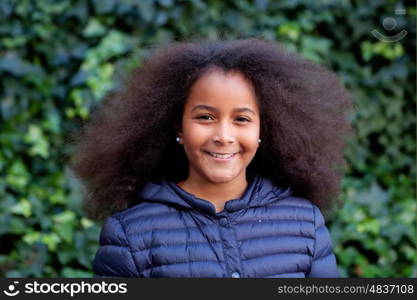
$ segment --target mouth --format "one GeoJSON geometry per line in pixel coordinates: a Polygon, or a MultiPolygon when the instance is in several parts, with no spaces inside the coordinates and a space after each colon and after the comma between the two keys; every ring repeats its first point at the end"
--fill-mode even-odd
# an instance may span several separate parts
{"type": "Polygon", "coordinates": [[[230,153],[220,153],[204,151],[207,154],[216,160],[225,161],[227,161],[231,159],[237,154],[240,152],[230,153]]]}

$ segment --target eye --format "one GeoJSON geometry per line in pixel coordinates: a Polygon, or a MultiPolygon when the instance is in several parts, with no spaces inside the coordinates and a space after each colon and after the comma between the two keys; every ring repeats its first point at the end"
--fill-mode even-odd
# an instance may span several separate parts
{"type": "Polygon", "coordinates": [[[250,120],[244,117],[239,117],[235,119],[238,120],[240,121],[238,122],[250,122],[250,120]]]}
{"type": "Polygon", "coordinates": [[[212,119],[214,118],[210,115],[199,115],[201,116],[197,116],[196,119],[205,120],[210,120],[210,118],[212,119]]]}

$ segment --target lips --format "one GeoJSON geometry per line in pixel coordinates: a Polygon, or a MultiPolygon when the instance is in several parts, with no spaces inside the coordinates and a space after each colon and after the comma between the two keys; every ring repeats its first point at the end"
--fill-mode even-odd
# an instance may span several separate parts
{"type": "Polygon", "coordinates": [[[212,157],[217,159],[224,160],[228,160],[235,156],[238,152],[230,153],[220,153],[204,151],[206,153],[212,157]]]}

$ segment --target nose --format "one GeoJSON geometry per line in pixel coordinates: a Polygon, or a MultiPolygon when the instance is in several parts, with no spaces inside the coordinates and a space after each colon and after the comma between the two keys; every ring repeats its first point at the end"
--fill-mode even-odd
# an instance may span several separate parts
{"type": "Polygon", "coordinates": [[[235,136],[232,129],[230,125],[226,124],[222,123],[224,124],[220,124],[217,126],[213,135],[213,141],[218,144],[231,144],[235,142],[236,140],[235,136]]]}

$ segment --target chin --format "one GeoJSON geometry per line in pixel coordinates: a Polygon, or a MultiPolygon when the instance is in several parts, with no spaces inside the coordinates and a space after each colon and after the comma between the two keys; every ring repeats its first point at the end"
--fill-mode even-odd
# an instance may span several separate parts
{"type": "Polygon", "coordinates": [[[206,178],[207,177],[210,181],[217,183],[227,183],[233,180],[238,177],[238,174],[226,174],[222,173],[224,174],[207,174],[206,178]]]}

